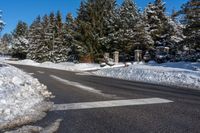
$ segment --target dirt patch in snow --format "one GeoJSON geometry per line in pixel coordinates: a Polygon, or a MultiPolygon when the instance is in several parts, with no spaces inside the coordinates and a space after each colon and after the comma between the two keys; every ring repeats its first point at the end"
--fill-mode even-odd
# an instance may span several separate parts
{"type": "Polygon", "coordinates": [[[56,120],[55,122],[48,126],[44,128],[37,126],[28,126],[30,125],[26,126],[23,126],[23,127],[16,130],[4,132],[7,133],[55,133],[58,129],[62,120],[60,119],[56,120]]]}

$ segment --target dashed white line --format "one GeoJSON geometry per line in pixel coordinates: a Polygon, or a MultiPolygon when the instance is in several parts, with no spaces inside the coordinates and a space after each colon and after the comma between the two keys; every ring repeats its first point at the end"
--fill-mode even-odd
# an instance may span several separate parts
{"type": "Polygon", "coordinates": [[[91,102],[78,103],[62,104],[58,104],[54,105],[51,111],[57,111],[74,110],[88,109],[103,108],[116,107],[129,106],[134,106],[143,105],[158,104],[169,103],[173,102],[173,101],[165,99],[159,98],[146,98],[144,99],[138,99],[122,100],[117,100],[107,101],[91,102]]]}

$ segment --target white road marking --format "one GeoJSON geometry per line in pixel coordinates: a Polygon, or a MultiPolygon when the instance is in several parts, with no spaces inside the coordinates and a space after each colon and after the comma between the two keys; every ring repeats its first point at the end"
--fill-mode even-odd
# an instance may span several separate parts
{"type": "Polygon", "coordinates": [[[27,73],[30,75],[34,75],[34,73],[27,73]]]}
{"type": "Polygon", "coordinates": [[[92,73],[90,72],[79,72],[81,73],[76,73],[76,75],[84,75],[82,76],[87,75],[92,75],[92,73]]]}
{"type": "Polygon", "coordinates": [[[83,85],[77,82],[70,81],[65,79],[63,79],[54,75],[51,75],[49,76],[55,79],[68,85],[77,87],[87,91],[99,94],[101,94],[101,91],[99,90],[94,89],[94,88],[83,85]]]}
{"type": "Polygon", "coordinates": [[[44,74],[44,72],[42,71],[36,71],[40,74],[44,74]]]}
{"type": "Polygon", "coordinates": [[[102,108],[117,107],[128,106],[132,106],[145,105],[156,104],[169,103],[173,102],[173,101],[165,99],[157,98],[147,98],[143,99],[138,99],[122,100],[117,100],[107,101],[91,102],[78,103],[62,104],[55,104],[52,109],[51,111],[58,111],[73,110],[90,109],[98,108],[102,108]]]}
{"type": "Polygon", "coordinates": [[[70,81],[65,79],[63,79],[54,75],[50,75],[50,77],[54,78],[56,80],[68,85],[76,87],[89,92],[101,95],[105,97],[114,98],[120,98],[115,95],[105,94],[101,92],[101,91],[88,86],[83,85],[77,82],[70,81]]]}

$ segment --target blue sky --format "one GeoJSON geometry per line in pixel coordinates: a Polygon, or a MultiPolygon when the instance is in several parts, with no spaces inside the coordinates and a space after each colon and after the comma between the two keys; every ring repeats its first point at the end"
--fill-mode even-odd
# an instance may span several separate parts
{"type": "MultiPolygon", "coordinates": [[[[26,22],[29,24],[34,20],[36,16],[40,15],[44,15],[46,13],[50,13],[51,11],[55,11],[59,10],[62,12],[63,16],[69,12],[73,13],[74,16],[76,16],[77,9],[79,8],[80,2],[82,0],[1,0],[0,3],[0,9],[3,10],[3,19],[6,23],[6,27],[4,28],[3,33],[6,33],[12,31],[15,27],[18,21],[21,20],[26,22]]],[[[172,9],[179,9],[182,4],[187,2],[187,0],[163,0],[166,4],[167,8],[167,12],[171,12],[172,9]]],[[[152,0],[135,0],[136,4],[141,8],[144,8],[148,3],[154,1],[152,0]]],[[[117,0],[118,4],[121,4],[123,0],[117,0]]]]}

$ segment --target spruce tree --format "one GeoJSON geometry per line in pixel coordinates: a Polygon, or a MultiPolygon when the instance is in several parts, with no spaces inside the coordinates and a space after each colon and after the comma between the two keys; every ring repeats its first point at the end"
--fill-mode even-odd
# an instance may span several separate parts
{"type": "Polygon", "coordinates": [[[149,3],[147,8],[146,8],[144,12],[146,24],[146,26],[151,35],[151,36],[154,41],[155,46],[166,45],[165,43],[168,38],[169,40],[169,31],[168,33],[169,25],[168,20],[166,15],[165,14],[165,4],[161,1],[163,0],[154,0],[156,1],[152,4],[153,3],[149,3]]]}
{"type": "Polygon", "coordinates": [[[154,42],[150,34],[146,29],[145,24],[145,20],[144,22],[143,18],[141,14],[139,17],[139,19],[136,24],[134,28],[135,35],[134,36],[133,45],[133,49],[139,49],[144,51],[146,50],[148,51],[153,49],[153,46],[154,42]]]}
{"type": "Polygon", "coordinates": [[[6,54],[6,55],[10,54],[11,50],[10,52],[10,47],[12,44],[12,39],[13,39],[11,34],[7,34],[7,33],[3,35],[0,41],[1,45],[0,43],[1,47],[0,45],[0,53],[2,54],[6,54]]]}
{"type": "Polygon", "coordinates": [[[200,1],[198,0],[189,0],[189,2],[188,2],[182,6],[182,13],[184,14],[185,18],[185,22],[186,24],[184,30],[184,35],[186,36],[185,41],[184,39],[186,46],[187,44],[189,48],[192,49],[192,48],[200,51],[200,19],[199,21],[200,15],[200,1]]]}
{"type": "Polygon", "coordinates": [[[169,26],[168,31],[169,35],[168,33],[169,38],[165,40],[166,42],[164,43],[168,45],[165,46],[168,46],[170,49],[170,54],[175,55],[181,48],[181,44],[185,37],[183,34],[183,27],[185,27],[181,24],[180,23],[180,22],[173,18],[169,17],[168,16],[169,26]]]}
{"type": "Polygon", "coordinates": [[[56,15],[55,23],[55,27],[56,31],[55,30],[54,40],[52,40],[54,44],[55,47],[54,48],[55,54],[54,52],[53,59],[54,57],[54,62],[62,62],[67,60],[68,50],[67,52],[68,46],[66,45],[67,41],[66,43],[64,39],[63,38],[63,34],[64,36],[63,30],[64,26],[62,20],[62,16],[60,12],[58,11],[56,15]]]}
{"type": "Polygon", "coordinates": [[[119,36],[118,49],[123,51],[127,53],[129,53],[132,48],[134,44],[137,44],[133,41],[137,38],[135,38],[136,33],[137,35],[136,26],[140,18],[139,17],[139,13],[135,3],[131,0],[124,0],[124,3],[123,1],[122,5],[119,10],[120,18],[120,23],[119,36]]]}
{"type": "MultiPolygon", "coordinates": [[[[50,19],[45,27],[42,27],[42,35],[41,33],[42,41],[40,51],[38,51],[41,55],[42,57],[41,56],[43,63],[44,61],[59,62],[60,58],[57,57],[60,56],[58,50],[63,47],[60,47],[59,45],[61,43],[59,39],[60,34],[61,30],[61,29],[58,28],[58,24],[60,26],[62,22],[60,22],[62,18],[61,17],[60,13],[58,12],[57,16],[55,16],[54,12],[51,12],[48,18],[50,19]],[[45,52],[45,54],[43,54],[41,53],[45,52]],[[57,42],[59,41],[59,44],[57,42]],[[58,21],[57,19],[58,17],[58,21]]],[[[46,21],[41,22],[43,23],[46,21]]]]}
{"type": "Polygon", "coordinates": [[[61,32],[63,25],[61,12],[59,11],[58,10],[56,16],[55,20],[57,32],[61,32]]]}
{"type": "Polygon", "coordinates": [[[41,17],[39,16],[38,16],[31,25],[29,29],[29,35],[28,33],[29,43],[30,43],[29,46],[30,46],[28,51],[27,58],[30,59],[40,62],[42,62],[43,61],[41,56],[43,55],[39,53],[41,46],[42,48],[43,38],[42,37],[43,31],[42,32],[43,28],[41,21],[41,17]]]}
{"type": "Polygon", "coordinates": [[[32,59],[39,62],[51,61],[52,62],[62,62],[67,60],[68,50],[67,42],[64,38],[65,34],[64,30],[64,26],[62,20],[61,14],[59,11],[56,16],[53,12],[48,16],[49,15],[44,15],[41,21],[40,17],[38,17],[33,23],[30,27],[29,36],[29,38],[31,46],[29,50],[31,52],[28,54],[28,58],[32,59]]]}
{"type": "Polygon", "coordinates": [[[2,31],[5,25],[5,23],[2,19],[2,11],[0,9],[0,33],[2,31]]]}
{"type": "MultiPolygon", "coordinates": [[[[0,35],[1,35],[1,31],[2,31],[5,25],[5,23],[2,19],[2,12],[0,9],[0,35]]],[[[1,52],[2,53],[4,53],[6,50],[5,51],[6,47],[6,46],[4,42],[4,38],[0,38],[1,52]]],[[[0,37],[1,37],[2,36],[0,36],[0,37]]]]}
{"type": "Polygon", "coordinates": [[[104,24],[103,19],[106,14],[111,10],[113,9],[113,5],[115,2],[115,0],[87,0],[86,2],[82,2],[78,13],[79,13],[77,18],[78,26],[78,30],[77,30],[80,36],[78,39],[83,50],[82,54],[85,55],[93,56],[97,57],[103,54],[102,47],[101,43],[99,42],[99,38],[102,38],[104,36],[104,32],[103,30],[104,24]]]}
{"type": "Polygon", "coordinates": [[[101,48],[103,52],[112,52],[118,49],[117,48],[116,46],[119,44],[118,34],[120,23],[120,17],[119,12],[114,6],[113,9],[108,12],[103,18],[103,37],[101,37],[100,36],[99,41],[101,45],[101,48]]]}
{"type": "Polygon", "coordinates": [[[78,10],[78,14],[77,19],[79,21],[87,21],[89,16],[88,17],[88,12],[86,8],[86,4],[85,1],[82,0],[80,4],[80,6],[78,10]]]}
{"type": "Polygon", "coordinates": [[[79,47],[79,43],[80,42],[76,41],[77,35],[76,29],[77,27],[74,19],[71,13],[68,13],[66,16],[66,18],[63,30],[64,31],[63,38],[64,40],[62,41],[66,42],[65,47],[66,47],[66,51],[65,51],[68,55],[69,57],[67,58],[71,61],[77,61],[79,59],[79,55],[78,55],[81,50],[79,47]]]}
{"type": "Polygon", "coordinates": [[[50,19],[48,15],[45,14],[42,18],[42,20],[41,20],[39,25],[41,26],[41,30],[39,36],[40,34],[40,45],[38,45],[37,51],[37,55],[40,62],[51,61],[52,57],[51,56],[51,47],[48,36],[49,28],[50,19]]]}
{"type": "Polygon", "coordinates": [[[12,49],[12,56],[15,57],[22,59],[25,59],[27,55],[29,46],[29,42],[27,36],[28,38],[28,26],[25,22],[19,21],[15,29],[12,34],[13,35],[13,39],[12,44],[13,44],[12,49]]]}
{"type": "Polygon", "coordinates": [[[96,1],[91,0],[87,0],[84,4],[82,1],[78,14],[79,12],[77,19],[78,24],[77,35],[80,37],[77,37],[77,42],[79,42],[79,44],[82,50],[80,54],[80,56],[94,56],[95,52],[98,49],[95,46],[97,45],[96,36],[96,34],[95,29],[93,29],[95,26],[95,19],[94,14],[95,16],[95,10],[94,6],[96,1]]]}

